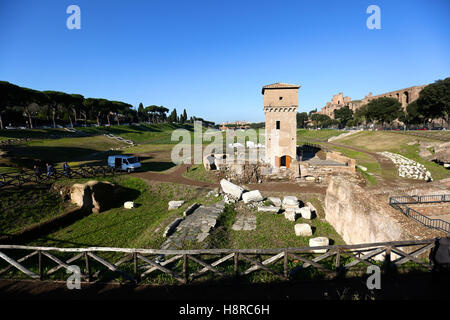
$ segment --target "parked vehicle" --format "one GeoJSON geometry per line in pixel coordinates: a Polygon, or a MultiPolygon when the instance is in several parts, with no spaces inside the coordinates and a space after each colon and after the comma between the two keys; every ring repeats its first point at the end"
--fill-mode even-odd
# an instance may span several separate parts
{"type": "Polygon", "coordinates": [[[115,155],[113,156],[109,156],[108,159],[108,166],[114,168],[118,170],[127,171],[128,173],[133,172],[141,168],[141,163],[140,163],[138,158],[134,156],[120,155],[115,155]]]}

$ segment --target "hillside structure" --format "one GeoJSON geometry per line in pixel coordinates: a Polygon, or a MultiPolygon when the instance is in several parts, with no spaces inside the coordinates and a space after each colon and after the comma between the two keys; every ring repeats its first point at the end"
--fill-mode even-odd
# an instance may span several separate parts
{"type": "Polygon", "coordinates": [[[349,97],[344,97],[343,93],[341,92],[333,96],[330,102],[329,102],[317,113],[326,115],[333,119],[334,119],[334,111],[348,105],[351,110],[355,111],[362,106],[374,99],[385,97],[393,98],[399,101],[402,105],[403,110],[406,110],[407,105],[412,102],[418,99],[420,91],[427,85],[421,85],[419,86],[415,86],[393,91],[373,96],[371,92],[367,95],[361,100],[353,100],[349,97]]]}
{"type": "Polygon", "coordinates": [[[296,147],[297,149],[296,131],[297,123],[296,116],[298,108],[298,93],[299,85],[279,83],[267,85],[262,88],[262,93],[264,97],[265,127],[266,132],[265,147],[265,152],[266,162],[276,167],[284,167],[289,168],[294,160],[296,162],[296,147]]]}

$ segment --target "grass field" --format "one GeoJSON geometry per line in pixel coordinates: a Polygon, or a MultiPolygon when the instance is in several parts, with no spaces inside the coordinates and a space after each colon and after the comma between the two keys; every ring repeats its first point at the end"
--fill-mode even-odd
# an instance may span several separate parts
{"type": "Polygon", "coordinates": [[[60,195],[55,191],[45,185],[30,185],[17,189],[5,188],[0,190],[0,234],[10,234],[30,225],[41,222],[59,215],[63,213],[73,206],[64,203],[60,195]]]}
{"type": "Polygon", "coordinates": [[[189,171],[184,173],[183,176],[190,179],[198,181],[212,183],[217,182],[217,179],[209,172],[205,170],[204,166],[202,164],[198,165],[195,165],[190,168],[189,171]]]}
{"type": "Polygon", "coordinates": [[[297,144],[300,144],[302,142],[312,142],[316,143],[317,142],[311,140],[318,139],[316,140],[326,141],[330,138],[347,132],[348,131],[342,130],[328,129],[314,130],[302,129],[298,129],[297,132],[297,144]]]}
{"type": "MultiPolygon", "coordinates": [[[[122,247],[157,248],[165,241],[162,236],[164,229],[175,217],[179,217],[186,208],[195,201],[206,203],[211,200],[218,201],[217,197],[209,200],[204,197],[208,190],[185,186],[166,183],[160,183],[148,184],[140,179],[127,176],[118,176],[104,179],[95,179],[110,181],[133,191],[133,196],[127,200],[134,201],[137,207],[131,210],[124,209],[122,205],[98,214],[92,214],[79,220],[70,226],[57,231],[32,242],[32,244],[47,246],[74,247],[99,246],[122,247]],[[185,204],[177,210],[168,211],[168,204],[169,200],[186,200],[185,204]]],[[[75,182],[71,180],[66,184],[71,184],[75,182]]],[[[82,179],[77,182],[87,181],[87,179],[82,179]]]]}

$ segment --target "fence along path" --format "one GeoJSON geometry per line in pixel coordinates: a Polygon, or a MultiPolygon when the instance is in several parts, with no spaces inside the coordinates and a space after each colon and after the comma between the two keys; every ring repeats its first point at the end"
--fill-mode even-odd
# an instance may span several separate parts
{"type": "Polygon", "coordinates": [[[312,271],[315,269],[329,278],[337,277],[353,270],[365,271],[367,267],[376,264],[374,257],[384,255],[384,265],[389,267],[401,265],[409,261],[415,263],[428,270],[432,268],[431,264],[417,257],[426,253],[435,246],[435,239],[426,240],[387,242],[352,245],[336,245],[330,246],[270,249],[221,249],[175,250],[96,247],[84,248],[66,248],[11,245],[0,245],[0,277],[9,279],[26,276],[38,280],[48,279],[53,280],[67,279],[72,273],[65,270],[73,270],[71,266],[75,265],[79,267],[81,280],[88,282],[111,278],[129,282],[137,283],[152,275],[159,274],[182,284],[192,282],[204,276],[210,275],[221,278],[230,278],[249,275],[258,272],[266,272],[282,280],[288,280],[299,273],[312,271]],[[315,253],[311,250],[323,250],[322,253],[315,253]],[[65,271],[59,273],[59,278],[55,275],[58,270],[65,271]]]}
{"type": "Polygon", "coordinates": [[[65,173],[63,170],[55,169],[51,175],[47,177],[45,173],[38,175],[36,175],[34,171],[28,170],[24,170],[20,172],[8,173],[0,174],[0,188],[8,186],[12,186],[19,187],[25,184],[30,183],[48,183],[49,181],[56,180],[62,178],[84,178],[88,177],[112,175],[123,173],[114,168],[107,166],[96,165],[98,166],[85,166],[75,167],[71,168],[69,172],[65,173]]]}
{"type": "Polygon", "coordinates": [[[402,213],[427,227],[433,229],[443,231],[450,234],[450,223],[441,219],[432,219],[411,208],[406,205],[411,204],[426,204],[437,203],[450,202],[450,194],[445,194],[443,195],[435,195],[413,196],[395,196],[389,198],[389,204],[394,208],[401,211],[402,213]]]}

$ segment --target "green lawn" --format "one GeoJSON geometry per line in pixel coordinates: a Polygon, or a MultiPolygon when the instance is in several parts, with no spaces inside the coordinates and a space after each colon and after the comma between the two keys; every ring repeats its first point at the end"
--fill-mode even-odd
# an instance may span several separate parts
{"type": "Polygon", "coordinates": [[[302,142],[315,142],[310,139],[315,139],[325,141],[334,136],[337,136],[343,133],[344,133],[348,132],[344,130],[326,129],[316,130],[302,129],[298,129],[297,132],[297,144],[301,143],[302,142]]]}
{"type": "Polygon", "coordinates": [[[92,137],[81,137],[54,139],[33,140],[25,144],[12,147],[8,150],[8,158],[19,167],[23,166],[28,167],[32,166],[32,161],[39,161],[42,163],[48,162],[58,166],[67,161],[71,165],[79,164],[89,161],[97,160],[105,164],[110,149],[124,146],[127,144],[102,136],[94,136],[92,137]]]}
{"type": "Polygon", "coordinates": [[[330,238],[330,244],[346,244],[340,236],[329,223],[324,220],[325,214],[320,201],[314,197],[303,196],[299,194],[295,195],[304,202],[311,202],[318,211],[318,216],[311,220],[301,218],[293,222],[286,219],[283,214],[263,213],[259,212],[255,209],[250,209],[257,218],[257,225],[255,230],[249,231],[242,230],[238,231],[232,230],[231,227],[235,220],[236,213],[232,210],[225,211],[224,214],[229,216],[221,219],[225,227],[226,231],[215,232],[212,236],[218,238],[209,240],[219,248],[236,248],[240,249],[261,248],[280,248],[309,246],[309,238],[323,236],[330,238]],[[300,237],[295,235],[294,226],[299,223],[307,223],[311,225],[313,229],[313,237],[300,237]]]}
{"type": "MultiPolygon", "coordinates": [[[[210,200],[204,198],[207,191],[203,189],[167,183],[155,183],[150,185],[140,179],[127,176],[118,176],[95,180],[108,180],[130,190],[129,197],[123,196],[121,205],[99,214],[92,214],[79,220],[71,225],[32,242],[32,244],[46,246],[73,247],[99,246],[120,247],[155,248],[159,248],[164,240],[162,236],[165,228],[175,217],[179,217],[186,208],[195,201],[202,203],[210,200]],[[168,211],[168,204],[169,200],[186,200],[185,204],[180,209],[168,211]],[[134,201],[137,207],[130,210],[123,208],[123,202],[128,200],[134,201]]],[[[71,180],[64,183],[71,184],[76,181],[71,180]]],[[[76,180],[82,182],[88,179],[76,180]]],[[[212,200],[217,201],[217,197],[212,200]]]]}
{"type": "Polygon", "coordinates": [[[189,171],[184,173],[183,176],[190,179],[198,181],[212,183],[217,182],[217,180],[213,175],[211,172],[206,171],[203,165],[199,164],[200,165],[195,165],[190,168],[189,171]]]}
{"type": "Polygon", "coordinates": [[[124,125],[119,126],[115,125],[102,127],[81,127],[76,129],[91,134],[113,134],[133,141],[139,144],[149,143],[154,144],[173,144],[177,142],[171,142],[171,135],[173,130],[180,129],[185,129],[189,131],[193,131],[193,126],[189,124],[184,125],[168,123],[162,123],[158,124],[142,124],[135,126],[131,125],[123,126],[124,125]]]}
{"type": "Polygon", "coordinates": [[[55,191],[44,185],[31,185],[18,188],[6,188],[0,189],[0,233],[9,234],[20,230],[35,223],[38,223],[59,215],[63,213],[71,207],[68,203],[64,203],[60,195],[55,191]]]}

